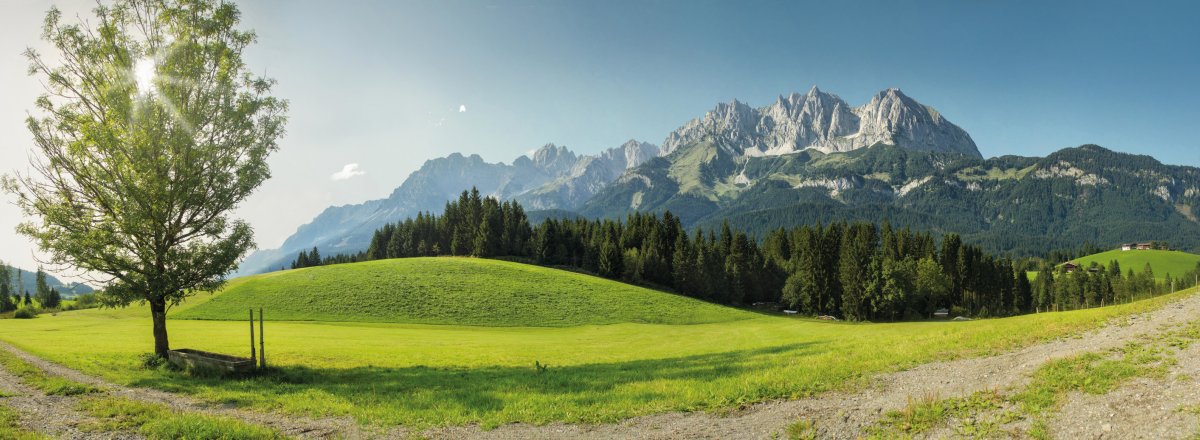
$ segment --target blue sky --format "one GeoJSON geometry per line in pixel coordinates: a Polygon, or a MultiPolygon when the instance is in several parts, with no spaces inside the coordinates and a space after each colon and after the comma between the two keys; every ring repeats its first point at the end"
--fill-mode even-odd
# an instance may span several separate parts
{"type": "MultiPolygon", "coordinates": [[[[778,95],[817,86],[859,106],[880,90],[896,86],[970,132],[986,157],[1008,154],[1043,155],[1061,148],[1093,142],[1117,150],[1150,154],[1170,164],[1200,165],[1196,126],[1200,118],[1195,80],[1200,77],[1200,27],[1193,22],[1200,8],[1188,2],[884,1],[873,2],[711,1],[246,1],[241,1],[244,26],[256,29],[260,42],[246,55],[252,68],[279,80],[278,94],[291,100],[290,132],[272,161],[274,176],[239,212],[256,227],[259,244],[271,248],[327,206],[384,197],[427,159],[455,152],[477,153],[490,161],[506,161],[550,141],[589,154],[633,138],[659,144],[669,131],[734,97],[755,106],[768,104],[778,95]],[[341,181],[330,177],[358,163],[341,181]]],[[[22,120],[39,91],[36,81],[25,76],[21,49],[37,45],[38,29],[47,1],[13,0],[0,21],[0,163],[23,163],[30,144],[22,120]]],[[[0,222],[0,247],[29,247],[11,232],[17,212],[4,205],[0,222]]],[[[89,11],[92,0],[55,1],[69,16],[89,11]]],[[[22,263],[28,250],[4,257],[22,263]]]]}

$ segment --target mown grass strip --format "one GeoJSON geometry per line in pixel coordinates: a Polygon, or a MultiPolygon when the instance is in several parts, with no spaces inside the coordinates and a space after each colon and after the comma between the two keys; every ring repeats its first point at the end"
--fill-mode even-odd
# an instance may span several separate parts
{"type": "Polygon", "coordinates": [[[231,418],[175,411],[162,404],[142,402],[124,398],[108,396],[98,397],[84,399],[80,404],[80,410],[98,419],[94,424],[83,426],[85,430],[102,432],[125,431],[136,431],[150,440],[186,439],[193,440],[274,440],[287,438],[275,430],[242,422],[231,418]]]}
{"type": "Polygon", "coordinates": [[[41,369],[27,362],[6,350],[0,348],[0,363],[6,370],[22,379],[27,384],[49,395],[58,395],[65,396],[86,394],[100,392],[99,388],[57,376],[50,375],[41,369]]]}

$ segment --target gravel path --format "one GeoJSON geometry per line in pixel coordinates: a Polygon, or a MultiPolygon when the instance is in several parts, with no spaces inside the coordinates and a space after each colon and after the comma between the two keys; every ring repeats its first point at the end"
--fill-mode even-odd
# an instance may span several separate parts
{"type": "Polygon", "coordinates": [[[1200,402],[1200,340],[1174,354],[1178,364],[1174,365],[1164,377],[1135,379],[1104,395],[1091,395],[1074,392],[1049,424],[1053,437],[1063,439],[1193,439],[1200,431],[1200,402]]]}
{"type": "Polygon", "coordinates": [[[40,391],[27,385],[18,377],[0,367],[0,388],[8,397],[0,399],[0,404],[13,409],[18,415],[21,428],[28,431],[40,433],[55,438],[88,440],[141,439],[141,436],[130,433],[106,433],[81,431],[78,427],[96,420],[76,410],[81,396],[47,396],[40,391]]]}
{"type": "MultiPolygon", "coordinates": [[[[884,412],[904,408],[910,400],[931,396],[946,398],[966,396],[982,390],[1019,388],[1028,383],[1030,374],[1047,361],[1118,347],[1141,336],[1163,332],[1200,318],[1200,295],[1191,295],[1155,311],[1118,319],[1101,328],[1076,337],[1064,338],[996,356],[921,365],[910,370],[877,376],[867,389],[849,393],[831,393],[812,398],[759,404],[726,416],[709,413],[672,413],[640,417],[614,424],[591,425],[553,424],[542,426],[511,424],[486,432],[474,426],[444,428],[423,433],[432,438],[545,439],[585,438],[590,439],[745,439],[786,438],[786,427],[799,420],[815,421],[818,438],[851,439],[860,437],[864,429],[879,419],[884,412]]],[[[1116,426],[1142,430],[1148,437],[1161,438],[1139,424],[1155,422],[1140,418],[1116,426]]],[[[1122,414],[1140,411],[1135,399],[1123,409],[1122,414]]],[[[1078,438],[1074,432],[1063,431],[1058,438],[1078,438]]],[[[1189,385],[1178,389],[1190,388],[1188,395],[1195,396],[1196,386],[1189,385]]],[[[1154,413],[1159,419],[1174,407],[1154,413]]],[[[1086,423],[1087,429],[1098,428],[1098,423],[1086,423]]],[[[1200,372],[1193,371],[1192,376],[1200,379],[1200,372]]],[[[1105,438],[1119,438],[1110,432],[1105,438]]]]}
{"type": "MultiPolygon", "coordinates": [[[[153,389],[121,386],[80,372],[43,359],[23,351],[6,343],[0,342],[0,348],[9,352],[53,375],[59,376],[78,382],[104,388],[109,395],[135,400],[163,404],[178,411],[199,413],[233,418],[253,424],[272,428],[290,437],[305,439],[324,439],[333,438],[350,440],[372,438],[377,435],[365,431],[358,423],[349,418],[309,419],[241,409],[232,406],[214,405],[186,396],[153,389]]],[[[61,438],[83,438],[72,435],[65,435],[61,438]]]]}

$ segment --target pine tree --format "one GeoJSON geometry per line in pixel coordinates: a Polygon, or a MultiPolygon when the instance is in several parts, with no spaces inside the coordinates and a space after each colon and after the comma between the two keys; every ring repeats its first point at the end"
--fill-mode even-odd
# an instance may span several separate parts
{"type": "Polygon", "coordinates": [[[43,307],[48,307],[47,304],[50,300],[49,298],[51,289],[47,283],[46,278],[46,274],[40,267],[36,273],[35,290],[34,299],[43,307]]]}
{"type": "Polygon", "coordinates": [[[12,298],[13,291],[11,284],[11,268],[0,261],[0,312],[6,312],[14,310],[16,308],[12,298]]]}
{"type": "Polygon", "coordinates": [[[46,308],[55,309],[60,307],[61,303],[61,296],[57,289],[51,288],[47,296],[47,300],[45,304],[42,305],[46,308]]]}
{"type": "Polygon", "coordinates": [[[610,235],[605,238],[601,246],[599,262],[599,275],[608,278],[618,278],[623,275],[625,270],[623,253],[619,245],[615,242],[615,238],[610,235]]]}
{"type": "Polygon", "coordinates": [[[749,285],[750,265],[750,248],[747,236],[739,232],[731,241],[729,251],[725,257],[724,272],[729,287],[725,301],[732,304],[742,304],[746,299],[751,286],[749,285]]]}
{"type": "Polygon", "coordinates": [[[1017,270],[1015,273],[1015,283],[1014,294],[1016,302],[1017,313],[1027,313],[1033,309],[1033,295],[1031,285],[1027,273],[1023,270],[1017,270]]]}

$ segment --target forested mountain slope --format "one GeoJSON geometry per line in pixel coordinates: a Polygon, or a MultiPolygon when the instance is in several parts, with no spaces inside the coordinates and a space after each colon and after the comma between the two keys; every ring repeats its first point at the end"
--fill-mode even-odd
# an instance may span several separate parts
{"type": "Polygon", "coordinates": [[[667,157],[655,159],[623,176],[586,204],[580,214],[590,217],[621,217],[631,212],[673,211],[687,225],[714,228],[725,220],[759,235],[776,227],[843,220],[890,221],[895,224],[937,232],[955,232],[991,251],[1034,254],[1057,248],[1072,248],[1089,241],[1103,246],[1132,241],[1161,240],[1188,251],[1200,249],[1200,223],[1196,222],[1200,200],[1200,168],[1165,165],[1150,157],[1115,152],[1093,145],[1064,149],[1043,158],[1007,156],[985,160],[954,153],[916,151],[882,144],[845,153],[826,154],[810,150],[788,155],[768,157],[739,157],[728,153],[719,141],[705,140],[677,150],[667,157]]]}

